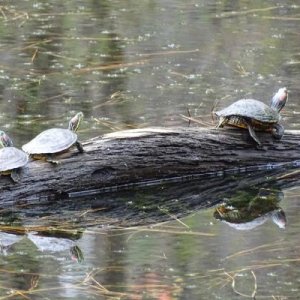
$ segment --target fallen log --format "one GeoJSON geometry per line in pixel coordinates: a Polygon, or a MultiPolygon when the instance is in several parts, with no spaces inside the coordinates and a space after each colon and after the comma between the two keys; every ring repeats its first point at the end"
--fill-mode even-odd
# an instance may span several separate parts
{"type": "Polygon", "coordinates": [[[30,161],[20,172],[20,183],[15,183],[7,176],[0,176],[0,194],[1,206],[53,199],[79,196],[119,189],[127,189],[138,185],[157,184],[163,182],[187,181],[193,179],[221,176],[228,174],[237,174],[297,165],[300,158],[300,131],[287,131],[281,141],[274,140],[269,133],[257,133],[264,146],[259,150],[250,138],[246,130],[232,129],[183,128],[145,128],[143,129],[127,130],[113,133],[91,139],[83,143],[85,152],[81,155],[75,148],[55,158],[61,162],[57,165],[42,161],[30,161]]]}

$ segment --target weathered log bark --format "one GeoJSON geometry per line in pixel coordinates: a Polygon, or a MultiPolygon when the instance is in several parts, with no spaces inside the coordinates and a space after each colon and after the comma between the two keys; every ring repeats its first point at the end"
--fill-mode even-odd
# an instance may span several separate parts
{"type": "Polygon", "coordinates": [[[264,149],[258,149],[249,137],[247,130],[228,129],[177,128],[147,128],[143,129],[131,130],[117,132],[92,139],[84,143],[85,153],[79,154],[75,148],[57,157],[61,162],[58,166],[42,161],[31,161],[20,171],[21,179],[19,183],[13,183],[8,176],[0,176],[0,198],[2,207],[16,203],[28,202],[58,197],[79,196],[82,191],[95,190],[99,192],[109,190],[113,187],[126,188],[130,184],[161,180],[179,181],[210,176],[227,174],[236,174],[242,172],[249,172],[264,168],[274,168],[280,166],[280,164],[291,165],[293,161],[300,160],[300,131],[287,131],[281,141],[276,141],[267,133],[257,133],[264,146],[264,149]]]}

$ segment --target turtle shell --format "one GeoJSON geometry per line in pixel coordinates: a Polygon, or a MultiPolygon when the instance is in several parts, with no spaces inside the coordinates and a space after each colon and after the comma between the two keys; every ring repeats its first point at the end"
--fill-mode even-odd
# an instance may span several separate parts
{"type": "Polygon", "coordinates": [[[29,142],[22,146],[23,151],[27,152],[29,154],[51,154],[61,152],[71,147],[77,140],[77,134],[68,129],[52,128],[42,132],[29,142]]]}
{"type": "Polygon", "coordinates": [[[221,110],[216,112],[217,117],[226,117],[228,118],[232,116],[245,117],[263,123],[278,123],[280,119],[279,113],[269,106],[260,101],[253,99],[242,99],[235,102],[229,106],[221,110]]]}
{"type": "Polygon", "coordinates": [[[19,168],[25,165],[28,161],[28,155],[24,152],[14,147],[5,147],[0,149],[0,172],[3,172],[19,168]]]}

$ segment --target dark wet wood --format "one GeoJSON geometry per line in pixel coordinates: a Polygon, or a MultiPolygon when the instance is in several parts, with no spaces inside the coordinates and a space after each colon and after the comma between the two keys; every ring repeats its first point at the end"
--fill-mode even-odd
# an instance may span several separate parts
{"type": "MultiPolygon", "coordinates": [[[[155,224],[176,219],[195,213],[199,210],[216,205],[237,197],[237,195],[249,198],[248,193],[255,196],[260,193],[261,189],[273,191],[278,191],[299,186],[300,182],[300,169],[287,170],[283,169],[278,169],[238,176],[230,176],[198,179],[191,182],[167,184],[128,190],[117,192],[106,193],[94,196],[46,201],[30,201],[26,204],[9,207],[1,210],[1,219],[0,230],[8,232],[32,231],[33,230],[45,235],[62,236],[67,232],[72,236],[88,227],[115,227],[119,228],[155,224]],[[6,223],[8,226],[1,225],[6,223]]],[[[280,208],[282,200],[278,205],[280,208]]]]}
{"type": "Polygon", "coordinates": [[[93,189],[104,189],[115,186],[126,188],[127,184],[156,180],[176,178],[172,181],[190,180],[196,174],[205,174],[219,172],[219,175],[223,175],[224,170],[229,170],[224,173],[233,173],[257,171],[257,166],[262,165],[266,168],[276,167],[278,163],[289,163],[296,160],[300,160],[300,131],[287,131],[281,141],[276,141],[267,133],[257,133],[264,147],[258,150],[246,130],[232,129],[172,128],[146,128],[144,129],[130,130],[117,132],[83,142],[85,153],[81,154],[75,148],[68,152],[55,158],[61,162],[58,166],[42,161],[31,161],[20,172],[21,177],[19,183],[13,183],[8,176],[0,176],[0,198],[2,206],[25,203],[60,197],[75,196],[77,192],[85,191],[93,189]]]}

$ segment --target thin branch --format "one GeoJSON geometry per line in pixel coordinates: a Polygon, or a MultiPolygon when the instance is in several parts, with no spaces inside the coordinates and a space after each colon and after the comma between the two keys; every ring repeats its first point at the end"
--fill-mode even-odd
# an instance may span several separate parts
{"type": "Polygon", "coordinates": [[[219,19],[223,18],[236,17],[237,17],[255,13],[268,11],[278,9],[284,6],[273,6],[271,7],[261,8],[257,9],[253,9],[241,11],[235,11],[225,12],[220,14],[215,17],[219,19]]]}
{"type": "Polygon", "coordinates": [[[257,292],[257,284],[256,277],[253,271],[251,269],[252,276],[253,274],[254,282],[254,289],[251,295],[245,294],[241,292],[239,292],[236,288],[236,282],[235,277],[236,277],[238,273],[237,273],[232,276],[228,273],[229,272],[224,271],[225,275],[226,275],[232,280],[232,284],[231,285],[234,292],[238,295],[246,298],[250,298],[255,299],[255,296],[257,292]]]}
{"type": "Polygon", "coordinates": [[[257,250],[258,250],[270,247],[274,247],[274,245],[282,244],[282,238],[281,240],[274,243],[271,243],[262,245],[249,249],[239,251],[222,259],[223,260],[227,260],[238,256],[247,254],[252,253],[257,250]]]}
{"type": "Polygon", "coordinates": [[[171,218],[175,220],[186,228],[190,229],[190,226],[189,226],[183,222],[179,219],[175,215],[171,214],[165,209],[158,207],[159,210],[164,213],[171,218]]]}
{"type": "Polygon", "coordinates": [[[251,295],[253,299],[254,297],[255,299],[255,297],[257,293],[257,279],[255,274],[253,270],[251,270],[251,274],[253,275],[254,281],[254,289],[251,295]]]}
{"type": "Polygon", "coordinates": [[[149,61],[145,60],[141,60],[139,61],[124,63],[113,63],[109,65],[102,65],[94,67],[89,67],[76,70],[73,70],[73,73],[76,74],[89,73],[87,72],[100,71],[109,70],[125,68],[129,67],[133,67],[138,65],[142,66],[146,64],[149,61]]]}

